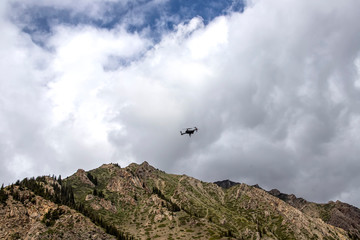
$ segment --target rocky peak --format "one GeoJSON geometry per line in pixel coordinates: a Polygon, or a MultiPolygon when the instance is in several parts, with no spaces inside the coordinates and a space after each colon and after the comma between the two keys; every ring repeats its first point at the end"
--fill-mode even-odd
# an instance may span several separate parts
{"type": "Polygon", "coordinates": [[[276,197],[280,196],[281,192],[277,189],[273,189],[267,192],[276,197]]]}
{"type": "Polygon", "coordinates": [[[228,180],[218,181],[213,183],[215,184],[222,188],[228,189],[232,187],[233,186],[240,184],[241,183],[234,182],[227,179],[228,180]]]}
{"type": "Polygon", "coordinates": [[[258,184],[254,184],[256,185],[252,185],[252,187],[263,190],[258,184]]]}
{"type": "Polygon", "coordinates": [[[84,171],[86,170],[80,169],[79,168],[75,174],[75,178],[76,176],[80,181],[93,187],[95,186],[90,180],[87,176],[87,173],[84,171]]]}
{"type": "Polygon", "coordinates": [[[145,169],[149,169],[152,168],[153,170],[153,167],[146,161],[145,161],[139,165],[141,167],[145,169]]]}
{"type": "Polygon", "coordinates": [[[136,174],[140,177],[143,178],[148,176],[155,171],[157,170],[149,164],[149,163],[145,161],[141,164],[140,164],[136,170],[136,174]]]}
{"type": "Polygon", "coordinates": [[[109,169],[114,168],[121,168],[119,164],[115,163],[110,163],[108,164],[104,164],[99,167],[102,168],[109,169]]]}
{"type": "Polygon", "coordinates": [[[80,175],[85,174],[85,170],[83,169],[78,169],[76,173],[76,175],[80,175]]]}
{"type": "Polygon", "coordinates": [[[277,189],[273,189],[269,191],[267,191],[267,192],[272,195],[286,202],[292,206],[298,209],[300,209],[305,205],[308,203],[305,199],[301,198],[297,198],[294,194],[286,194],[281,192],[277,189]]]}
{"type": "Polygon", "coordinates": [[[111,163],[107,164],[104,164],[100,166],[101,169],[105,169],[109,171],[110,174],[116,173],[120,173],[118,172],[121,171],[121,168],[119,164],[115,163],[111,163]]]}

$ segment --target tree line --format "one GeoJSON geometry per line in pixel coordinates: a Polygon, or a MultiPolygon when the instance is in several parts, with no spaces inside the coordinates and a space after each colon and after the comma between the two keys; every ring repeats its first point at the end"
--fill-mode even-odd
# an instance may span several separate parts
{"type": "MultiPolygon", "coordinates": [[[[106,233],[115,236],[119,240],[131,240],[135,239],[119,230],[113,225],[105,221],[92,210],[86,207],[84,204],[75,202],[74,192],[72,187],[70,185],[64,184],[60,175],[57,179],[54,175],[52,178],[54,183],[50,184],[54,191],[50,191],[44,186],[48,183],[45,176],[34,178],[35,177],[29,178],[31,179],[26,178],[21,181],[19,179],[16,183],[9,186],[10,192],[14,199],[18,201],[24,202],[24,199],[20,196],[19,192],[14,190],[14,186],[18,186],[20,191],[26,188],[32,191],[36,195],[40,196],[57,204],[61,205],[65,205],[69,207],[74,209],[90,219],[94,223],[104,229],[106,233]]],[[[64,212],[59,212],[58,210],[50,211],[50,212],[44,216],[43,221],[47,226],[52,226],[59,217],[64,212]]],[[[3,186],[2,186],[0,190],[0,203],[6,203],[8,196],[3,186]]],[[[100,192],[96,195],[104,197],[103,193],[100,192]]],[[[93,181],[95,181],[97,186],[97,178],[92,178],[93,181]]]]}
{"type": "Polygon", "coordinates": [[[2,184],[0,191],[0,203],[2,204],[6,204],[6,202],[8,198],[8,194],[5,192],[4,188],[4,184],[2,184]]]}

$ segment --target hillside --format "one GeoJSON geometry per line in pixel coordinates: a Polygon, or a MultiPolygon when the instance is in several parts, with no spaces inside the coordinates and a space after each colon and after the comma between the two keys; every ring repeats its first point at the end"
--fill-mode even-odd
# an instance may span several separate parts
{"type": "Polygon", "coordinates": [[[360,239],[360,209],[346,203],[340,201],[332,202],[332,201],[323,204],[319,204],[307,201],[302,198],[297,198],[295,195],[282,193],[278,189],[274,189],[268,192],[272,195],[275,196],[308,215],[317,218],[321,218],[325,222],[329,224],[343,229],[347,231],[349,235],[356,239],[360,239]]]}
{"type": "MultiPolygon", "coordinates": [[[[312,217],[321,219],[325,222],[333,226],[341,228],[347,231],[350,237],[356,239],[360,239],[360,209],[346,203],[339,201],[320,204],[308,201],[302,198],[298,198],[293,194],[286,194],[281,192],[277,189],[271,189],[268,193],[280,199],[303,212],[304,213],[312,217]]],[[[231,188],[241,183],[239,183],[228,180],[213,182],[217,185],[225,189],[231,188]]],[[[260,188],[258,185],[254,185],[258,188],[260,188]]]]}
{"type": "MultiPolygon", "coordinates": [[[[71,176],[63,180],[49,177],[33,180],[46,189],[39,192],[36,188],[23,181],[7,187],[2,191],[9,195],[1,208],[1,216],[7,216],[11,211],[16,218],[20,218],[21,213],[13,210],[14,205],[26,212],[38,205],[38,202],[16,200],[10,192],[12,187],[22,194],[26,193],[53,206],[39,211],[36,221],[29,218],[22,223],[25,226],[15,230],[2,230],[0,237],[14,235],[17,231],[19,236],[26,236],[23,232],[33,228],[35,232],[56,236],[63,234],[68,234],[66,229],[72,226],[66,219],[81,215],[81,219],[75,229],[81,234],[97,235],[96,239],[112,239],[104,231],[120,239],[359,239],[354,230],[338,227],[324,222],[320,217],[305,211],[301,211],[296,207],[256,186],[249,186],[245,184],[233,184],[229,182],[224,189],[213,183],[207,183],[185,175],[166,174],[145,162],[139,165],[134,163],[124,168],[116,164],[105,164],[98,168],[89,171],[79,170],[71,176]],[[63,208],[60,217],[52,220],[51,224],[46,222],[48,217],[43,218],[48,212],[52,217],[54,210],[63,208]]],[[[12,222],[5,217],[0,223],[1,229],[8,229],[12,222]]],[[[342,219],[344,225],[352,224],[350,216],[342,219]]],[[[75,235],[69,235],[67,239],[76,239],[75,235]]]]}
{"type": "Polygon", "coordinates": [[[21,186],[13,185],[5,190],[1,190],[1,196],[7,196],[5,201],[3,197],[0,205],[0,239],[76,239],[115,239],[115,237],[106,233],[103,229],[97,226],[87,218],[78,212],[64,205],[54,203],[39,196],[21,186]]]}

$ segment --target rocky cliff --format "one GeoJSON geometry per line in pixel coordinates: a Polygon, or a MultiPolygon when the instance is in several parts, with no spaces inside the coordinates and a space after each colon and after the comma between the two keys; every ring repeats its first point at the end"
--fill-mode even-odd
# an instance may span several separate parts
{"type": "Polygon", "coordinates": [[[115,237],[106,233],[103,229],[97,226],[86,217],[74,210],[64,205],[60,205],[36,195],[31,191],[22,187],[14,185],[4,190],[7,195],[7,200],[0,205],[0,239],[87,239],[115,239],[115,237]]]}

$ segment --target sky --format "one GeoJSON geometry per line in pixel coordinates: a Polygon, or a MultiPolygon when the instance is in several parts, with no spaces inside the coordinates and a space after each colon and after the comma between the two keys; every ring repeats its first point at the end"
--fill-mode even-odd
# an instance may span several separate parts
{"type": "Polygon", "coordinates": [[[227,179],[248,184],[258,184],[266,190],[276,188],[285,193],[293,193],[310,201],[321,202],[340,200],[360,208],[360,26],[357,22],[360,16],[360,0],[308,0],[229,0],[225,1],[155,0],[87,0],[72,1],[67,0],[1,0],[0,5],[0,164],[0,183],[9,184],[25,177],[44,175],[69,176],[80,168],[87,170],[112,162],[124,167],[133,162],[139,163],[146,161],[155,167],[170,173],[184,174],[209,182],[227,179]],[[200,130],[190,137],[180,135],[180,130],[195,126],[200,130]]]}

